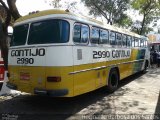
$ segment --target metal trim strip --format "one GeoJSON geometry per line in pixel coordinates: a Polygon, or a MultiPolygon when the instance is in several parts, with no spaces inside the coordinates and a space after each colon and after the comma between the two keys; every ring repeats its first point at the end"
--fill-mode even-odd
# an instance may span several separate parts
{"type": "Polygon", "coordinates": [[[85,72],[93,70],[97,70],[104,69],[109,67],[116,66],[122,64],[127,64],[131,63],[138,62],[145,60],[146,59],[140,59],[138,60],[137,60],[126,62],[119,63],[106,66],[96,67],[97,68],[86,69],[78,71],[71,72],[68,74],[75,74],[83,72],[85,72]]]}

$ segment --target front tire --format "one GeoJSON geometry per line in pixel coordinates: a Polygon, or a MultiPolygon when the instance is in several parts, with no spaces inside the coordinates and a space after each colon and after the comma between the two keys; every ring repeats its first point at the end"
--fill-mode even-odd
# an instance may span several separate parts
{"type": "Polygon", "coordinates": [[[112,93],[117,89],[119,80],[119,75],[117,70],[115,69],[111,69],[109,74],[108,81],[107,91],[110,93],[112,93]]]}

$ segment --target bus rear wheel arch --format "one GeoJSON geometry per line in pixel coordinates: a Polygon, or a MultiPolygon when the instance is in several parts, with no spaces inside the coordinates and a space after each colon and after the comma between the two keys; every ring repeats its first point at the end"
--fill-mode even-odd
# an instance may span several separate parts
{"type": "Polygon", "coordinates": [[[108,84],[106,88],[107,90],[107,92],[112,93],[117,89],[120,77],[119,76],[119,69],[117,68],[111,68],[110,73],[109,71],[108,82],[107,80],[108,84]]]}

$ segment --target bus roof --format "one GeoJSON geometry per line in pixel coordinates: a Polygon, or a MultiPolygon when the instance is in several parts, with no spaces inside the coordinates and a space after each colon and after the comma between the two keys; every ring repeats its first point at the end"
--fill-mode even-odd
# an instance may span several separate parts
{"type": "Polygon", "coordinates": [[[137,34],[124,29],[123,29],[113,26],[106,24],[105,25],[101,22],[95,19],[90,18],[85,16],[79,16],[72,13],[66,10],[67,11],[63,10],[51,9],[53,10],[47,10],[35,12],[36,13],[31,14],[21,17],[20,18],[16,20],[15,24],[25,21],[30,19],[44,16],[56,14],[63,14],[63,15],[65,14],[69,16],[73,16],[76,20],[76,18],[80,18],[89,22],[94,23],[100,26],[101,27],[109,29],[109,30],[119,32],[124,34],[131,35],[136,37],[140,37],[141,36],[137,34]]]}
{"type": "Polygon", "coordinates": [[[79,16],[72,13],[66,10],[62,10],[52,9],[53,10],[50,10],[38,11],[34,13],[33,11],[33,14],[31,14],[21,17],[15,21],[17,22],[15,23],[19,22],[24,21],[29,19],[43,16],[55,14],[62,14],[71,15],[76,17],[80,17],[88,20],[96,23],[103,24],[103,23],[94,19],[84,16],[79,16]]]}

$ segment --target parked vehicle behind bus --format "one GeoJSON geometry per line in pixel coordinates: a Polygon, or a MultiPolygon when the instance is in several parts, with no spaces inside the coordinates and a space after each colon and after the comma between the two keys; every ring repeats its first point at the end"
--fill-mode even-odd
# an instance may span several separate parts
{"type": "Polygon", "coordinates": [[[9,82],[6,84],[9,88],[29,93],[41,95],[56,96],[71,97],[86,93],[105,86],[108,91],[112,92],[116,90],[119,81],[133,74],[147,69],[149,62],[149,52],[147,46],[147,39],[144,37],[134,33],[108,25],[105,25],[98,21],[85,17],[80,17],[69,12],[58,10],[48,10],[25,16],[17,20],[14,26],[14,30],[9,51],[8,67],[9,69],[9,82]]]}
{"type": "Polygon", "coordinates": [[[2,56],[1,49],[0,52],[0,91],[3,84],[4,78],[5,69],[4,68],[4,62],[2,56]]]}

